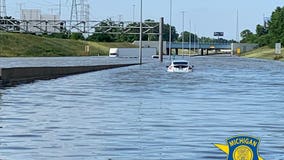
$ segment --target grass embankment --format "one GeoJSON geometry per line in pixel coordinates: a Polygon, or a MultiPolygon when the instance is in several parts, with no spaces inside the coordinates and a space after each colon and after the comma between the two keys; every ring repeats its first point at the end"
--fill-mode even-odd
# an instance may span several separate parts
{"type": "Polygon", "coordinates": [[[284,49],[281,50],[281,53],[283,54],[277,55],[275,53],[275,49],[270,48],[266,46],[264,47],[262,47],[246,53],[241,56],[243,56],[249,58],[256,58],[272,60],[277,60],[284,61],[284,49]]]}
{"type": "Polygon", "coordinates": [[[8,33],[0,32],[0,57],[41,57],[64,56],[91,56],[104,55],[108,55],[109,48],[123,47],[127,47],[132,48],[137,46],[127,43],[101,43],[73,40],[65,39],[49,38],[31,35],[27,34],[15,33],[8,33]],[[90,52],[88,53],[85,52],[85,46],[89,44],[90,52]]]}

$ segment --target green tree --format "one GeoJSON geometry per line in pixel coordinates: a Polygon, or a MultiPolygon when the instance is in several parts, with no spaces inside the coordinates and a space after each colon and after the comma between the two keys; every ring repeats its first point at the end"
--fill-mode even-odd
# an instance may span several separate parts
{"type": "Polygon", "coordinates": [[[270,40],[270,45],[273,46],[274,44],[275,43],[280,42],[284,44],[284,11],[284,7],[277,7],[275,11],[272,14],[271,19],[269,23],[269,27],[268,28],[271,39],[270,40]]]}
{"type": "Polygon", "coordinates": [[[263,35],[259,37],[258,36],[256,42],[260,47],[264,46],[269,45],[270,41],[271,38],[269,34],[264,34],[266,35],[263,35]]]}
{"type": "Polygon", "coordinates": [[[70,37],[70,39],[77,40],[84,40],[85,39],[82,33],[72,33],[70,37]]]}
{"type": "Polygon", "coordinates": [[[252,43],[256,43],[260,46],[264,46],[269,44],[270,38],[270,37],[268,33],[268,29],[265,27],[259,24],[256,27],[256,35],[255,33],[252,37],[251,35],[248,39],[247,38],[248,42],[252,43]]]}
{"type": "MultiPolygon", "coordinates": [[[[86,39],[90,41],[105,42],[131,42],[139,40],[140,24],[141,23],[131,23],[124,27],[124,26],[123,22],[117,23],[110,20],[112,19],[108,19],[104,21],[97,25],[95,29],[97,33],[93,34],[86,39]],[[106,32],[112,32],[117,34],[109,34],[106,32]]],[[[149,40],[150,41],[158,41],[159,39],[158,32],[159,34],[159,23],[154,21],[155,20],[148,19],[143,22],[143,27],[153,27],[151,28],[144,28],[143,31],[143,35],[142,40],[145,41],[149,40]],[[156,34],[148,34],[146,33],[158,33],[156,34]]],[[[168,24],[164,24],[163,29],[163,40],[168,42],[169,38],[169,31],[170,25],[168,24]]],[[[173,25],[172,28],[172,39],[173,41],[177,40],[178,36],[176,29],[173,25]]]]}
{"type": "Polygon", "coordinates": [[[113,37],[114,36],[109,34],[103,33],[101,34],[94,34],[88,37],[87,39],[88,41],[101,42],[113,42],[115,41],[113,37]]]}
{"type": "Polygon", "coordinates": [[[200,42],[209,43],[214,43],[215,41],[216,40],[208,37],[201,37],[200,40],[200,42]]]}
{"type": "Polygon", "coordinates": [[[256,26],[256,34],[258,37],[262,36],[266,34],[268,34],[268,30],[263,26],[259,24],[256,26]]]}
{"type": "Polygon", "coordinates": [[[179,34],[178,34],[175,26],[172,26],[168,24],[164,24],[163,29],[163,40],[165,41],[169,41],[169,37],[170,33],[169,35],[170,31],[170,26],[171,28],[171,33],[172,31],[171,36],[172,41],[177,41],[179,36],[179,34]]]}
{"type": "Polygon", "coordinates": [[[49,34],[43,35],[50,38],[55,38],[68,39],[69,38],[69,34],[67,33],[51,33],[53,34],[49,34]]]}
{"type": "Polygon", "coordinates": [[[182,42],[183,36],[184,34],[184,42],[189,42],[189,36],[191,36],[191,42],[194,42],[199,40],[198,36],[194,34],[187,31],[183,31],[185,32],[182,32],[178,38],[178,41],[181,42],[182,42]]]}
{"type": "Polygon", "coordinates": [[[244,43],[253,43],[254,42],[256,38],[254,34],[249,29],[245,29],[245,30],[240,33],[240,34],[242,38],[241,42],[244,43]]]}
{"type": "MultiPolygon", "coordinates": [[[[158,41],[159,39],[159,35],[157,35],[159,32],[159,22],[155,22],[154,20],[147,19],[149,20],[145,20],[144,24],[145,26],[156,27],[152,29],[149,30],[153,33],[158,33],[155,35],[148,35],[148,39],[145,40],[154,41],[158,41]]],[[[168,24],[164,24],[163,27],[163,41],[169,41],[169,39],[170,25],[168,24]]],[[[176,41],[178,39],[179,35],[176,30],[175,26],[171,26],[171,30],[172,34],[171,32],[172,41],[176,41]]]]}
{"type": "Polygon", "coordinates": [[[107,33],[110,32],[122,32],[120,31],[119,31],[120,25],[124,25],[120,23],[116,23],[110,19],[107,19],[101,22],[97,25],[96,24],[95,31],[97,32],[87,38],[87,40],[91,41],[100,42],[112,42],[116,41],[115,35],[107,33]]]}

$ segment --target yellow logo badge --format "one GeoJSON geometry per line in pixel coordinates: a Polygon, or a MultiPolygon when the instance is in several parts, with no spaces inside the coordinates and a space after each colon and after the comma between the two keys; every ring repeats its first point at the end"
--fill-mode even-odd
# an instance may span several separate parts
{"type": "Polygon", "coordinates": [[[227,160],[263,160],[263,158],[259,156],[258,152],[258,148],[260,141],[258,138],[256,138],[248,136],[235,136],[237,137],[233,137],[226,140],[227,144],[228,145],[219,144],[215,144],[216,147],[227,154],[227,160]]]}

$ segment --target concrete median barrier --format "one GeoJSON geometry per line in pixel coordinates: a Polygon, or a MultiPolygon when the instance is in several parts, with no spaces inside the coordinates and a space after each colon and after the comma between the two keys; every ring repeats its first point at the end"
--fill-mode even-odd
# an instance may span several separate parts
{"type": "Polygon", "coordinates": [[[0,81],[0,86],[4,87],[7,86],[12,86],[20,84],[34,82],[32,81],[39,80],[44,80],[57,78],[65,76],[84,73],[103,70],[129,66],[136,65],[138,64],[113,64],[111,65],[104,65],[90,66],[86,66],[54,67],[27,67],[5,68],[1,68],[0,71],[1,78],[0,81]]]}

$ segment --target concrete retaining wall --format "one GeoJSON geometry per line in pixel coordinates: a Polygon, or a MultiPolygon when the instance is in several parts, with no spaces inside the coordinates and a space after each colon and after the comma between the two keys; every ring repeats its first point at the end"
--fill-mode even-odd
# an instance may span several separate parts
{"type": "MultiPolygon", "coordinates": [[[[138,58],[139,56],[139,48],[115,48],[113,49],[117,49],[118,57],[123,58],[138,58]]],[[[150,58],[153,56],[151,55],[156,55],[157,53],[157,49],[155,48],[142,48],[142,54],[143,58],[150,58]]]]}
{"type": "Polygon", "coordinates": [[[62,67],[28,67],[8,68],[2,68],[0,71],[1,75],[0,86],[11,86],[19,84],[32,82],[36,80],[41,80],[52,79],[69,75],[84,73],[89,72],[102,70],[129,66],[134,65],[138,65],[136,64],[116,64],[114,65],[108,65],[88,66],[82,66],[62,67]]]}
{"type": "Polygon", "coordinates": [[[241,43],[240,43],[232,43],[231,45],[231,49],[232,53],[230,54],[235,55],[241,54],[247,52],[248,52],[257,48],[258,48],[258,44],[241,43]],[[240,52],[240,53],[237,52],[238,48],[240,52]]]}

